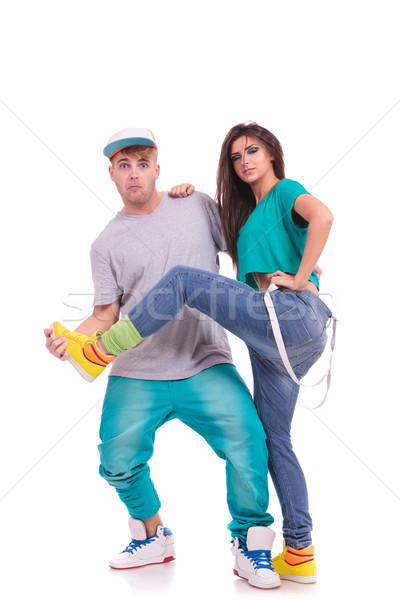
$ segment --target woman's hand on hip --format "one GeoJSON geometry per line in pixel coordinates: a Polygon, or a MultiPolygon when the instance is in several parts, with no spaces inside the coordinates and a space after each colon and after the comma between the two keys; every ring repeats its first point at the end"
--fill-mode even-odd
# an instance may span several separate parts
{"type": "Polygon", "coordinates": [[[305,289],[308,281],[299,281],[296,275],[288,274],[278,270],[271,275],[271,282],[275,284],[276,286],[280,286],[295,290],[301,291],[305,289]]]}

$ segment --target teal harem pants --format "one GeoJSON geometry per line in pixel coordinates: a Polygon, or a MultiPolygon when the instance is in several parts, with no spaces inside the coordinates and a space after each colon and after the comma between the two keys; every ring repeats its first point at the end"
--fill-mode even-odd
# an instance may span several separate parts
{"type": "MultiPolygon", "coordinates": [[[[161,504],[150,476],[148,462],[152,455],[156,430],[171,419],[177,418],[203,437],[219,457],[226,461],[227,500],[232,519],[228,527],[233,537],[238,537],[245,548],[248,528],[255,525],[268,526],[274,521],[268,512],[267,453],[265,432],[258,416],[248,389],[234,366],[230,364],[219,364],[186,379],[167,381],[142,380],[110,376],[103,407],[100,430],[100,474],[116,489],[121,500],[126,506],[131,517],[145,521],[157,513],[161,504]]],[[[190,503],[190,490],[187,491],[190,503]]]]}

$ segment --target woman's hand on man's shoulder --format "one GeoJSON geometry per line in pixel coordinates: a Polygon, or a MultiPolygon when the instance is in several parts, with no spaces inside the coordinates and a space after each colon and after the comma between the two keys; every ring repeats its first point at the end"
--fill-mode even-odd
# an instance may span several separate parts
{"type": "Polygon", "coordinates": [[[192,184],[188,183],[185,183],[172,187],[169,193],[172,197],[178,197],[183,198],[188,196],[194,192],[195,188],[196,187],[192,184]]]}

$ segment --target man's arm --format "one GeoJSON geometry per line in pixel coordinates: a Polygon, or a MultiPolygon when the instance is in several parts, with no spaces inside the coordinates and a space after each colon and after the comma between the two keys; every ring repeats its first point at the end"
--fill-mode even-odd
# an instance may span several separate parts
{"type": "MultiPolygon", "coordinates": [[[[90,336],[98,330],[105,332],[114,324],[118,321],[120,308],[120,301],[118,300],[110,304],[101,306],[95,306],[92,315],[82,322],[74,331],[90,336]]],[[[47,327],[44,331],[46,339],[46,347],[53,356],[63,361],[67,360],[69,355],[67,347],[68,345],[68,340],[62,336],[59,335],[52,337],[53,330],[47,327]]]]}

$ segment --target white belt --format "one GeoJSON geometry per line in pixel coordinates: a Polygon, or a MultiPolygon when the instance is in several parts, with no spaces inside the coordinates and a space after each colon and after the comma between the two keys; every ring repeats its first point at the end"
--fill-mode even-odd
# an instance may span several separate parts
{"type": "Polygon", "coordinates": [[[281,359],[288,373],[294,382],[305,387],[314,387],[318,385],[326,378],[327,382],[327,386],[325,395],[322,401],[317,406],[311,407],[299,400],[299,403],[312,410],[320,407],[326,400],[330,386],[331,380],[331,371],[333,352],[335,345],[337,319],[333,316],[331,317],[332,327],[332,333],[330,345],[331,347],[331,355],[328,370],[317,383],[307,385],[302,383],[296,376],[290,364],[282,336],[274,306],[270,292],[278,288],[275,286],[269,288],[264,295],[264,301],[268,312],[273,333],[281,359]]]}

